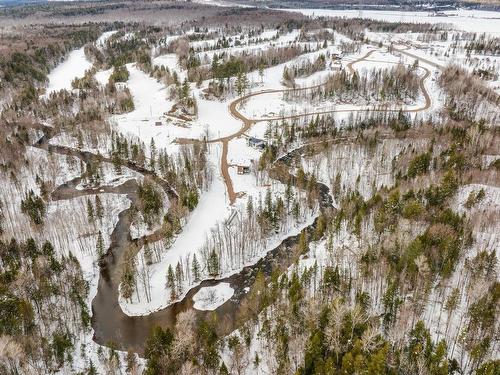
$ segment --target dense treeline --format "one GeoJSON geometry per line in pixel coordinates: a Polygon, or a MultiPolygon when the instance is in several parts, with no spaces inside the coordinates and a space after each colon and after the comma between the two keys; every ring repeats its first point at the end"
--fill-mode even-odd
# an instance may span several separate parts
{"type": "MultiPolygon", "coordinates": [[[[470,218],[452,209],[452,202],[463,184],[481,180],[495,165],[483,170],[482,157],[492,145],[493,134],[475,121],[474,110],[460,105],[472,98],[472,107],[481,101],[479,94],[498,105],[498,100],[470,76],[463,85],[457,84],[464,73],[448,70],[441,81],[448,92],[448,107],[453,120],[465,123],[428,124],[403,114],[351,117],[345,121],[345,134],[330,116],[317,116],[301,121],[270,124],[265,136],[268,144],[254,170],[258,183],[267,183],[264,177],[281,153],[304,142],[318,143],[305,149],[305,153],[323,152],[334,137],[365,145],[375,159],[381,137],[413,138],[416,143],[391,160],[394,185],[375,189],[373,196],[365,198],[352,186],[342,186],[339,178],[331,176],[330,187],[335,199],[336,211],[321,213],[313,230],[301,232],[297,245],[289,250],[297,264],[287,270],[276,271],[268,280],[259,274],[237,314],[241,330],[223,340],[219,321],[196,319],[193,312],[179,314],[174,330],[155,329],[146,345],[147,374],[184,373],[228,374],[259,368],[264,360],[270,373],[324,374],[368,372],[372,373],[443,374],[469,370],[488,375],[498,372],[498,362],[492,362],[497,346],[499,291],[495,252],[487,248],[463,260],[472,243],[470,218]],[[423,314],[428,306],[439,311],[438,327],[423,314]],[[323,246],[327,247],[328,262],[309,262],[323,246]],[[266,342],[265,351],[254,352],[256,334],[266,342]],[[453,315],[457,310],[463,312],[458,323],[453,315]],[[461,273],[458,286],[454,285],[457,269],[461,273]],[[424,146],[417,142],[430,134],[424,146]]],[[[200,195],[213,178],[204,143],[182,148],[176,157],[157,149],[153,139],[148,146],[110,131],[107,114],[131,111],[135,108],[129,91],[114,83],[128,81],[127,63],[137,62],[137,67],[172,86],[169,95],[181,103],[191,101],[189,81],[180,82],[176,72],[152,66],[151,49],[165,33],[163,28],[132,25],[133,33],[118,32],[101,48],[88,44],[85,51],[99,69],[114,68],[109,84],[99,88],[92,70],[73,82],[73,92],[58,93],[40,102],[38,98],[48,70],[72,47],[83,45],[99,35],[91,26],[63,47],[11,55],[2,67],[4,87],[17,93],[1,119],[15,130],[0,142],[24,145],[31,139],[21,125],[25,113],[54,126],[54,133],[63,130],[76,135],[79,148],[87,148],[87,133],[109,133],[109,153],[117,176],[129,165],[149,176],[139,183],[137,204],[130,213],[139,212],[149,228],[160,223],[161,250],[145,245],[142,261],[149,265],[160,259],[182,228],[186,215],[197,206],[200,195]],[[164,189],[175,196],[165,213],[164,189]]],[[[0,242],[0,345],[2,349],[1,373],[23,373],[28,367],[36,373],[53,373],[69,363],[79,334],[89,328],[88,288],[77,260],[70,253],[65,257],[47,241],[0,242]]],[[[186,291],[186,284],[240,267],[255,257],[271,236],[282,235],[316,208],[319,193],[316,173],[306,171],[299,160],[291,166],[297,176],[290,177],[285,168],[274,170],[275,176],[290,181],[283,198],[268,191],[258,202],[249,201],[245,214],[212,230],[200,255],[169,267],[166,280],[172,300],[186,291]],[[305,193],[293,193],[292,182],[305,193]]],[[[276,47],[257,54],[215,54],[211,64],[205,64],[188,42],[202,39],[201,33],[182,38],[171,46],[182,67],[188,68],[191,82],[212,79],[211,89],[217,96],[234,88],[240,95],[248,89],[247,72],[273,66],[310,51],[309,47],[276,47]]],[[[374,71],[374,76],[340,73],[312,96],[352,100],[353,95],[380,100],[415,100],[418,94],[416,67],[374,71]]],[[[318,24],[362,40],[366,31],[434,33],[436,26],[357,20],[310,20],[300,17],[273,21],[280,26],[276,35],[293,28],[302,28],[300,40],[320,43],[335,39],[332,32],[309,34],[318,24]]],[[[135,256],[139,249],[130,248],[124,258],[120,293],[128,300],[142,286],[149,302],[150,274],[140,272],[135,256]]],[[[40,186],[40,196],[28,191],[20,205],[37,231],[43,223],[49,192],[40,186]]],[[[277,19],[272,10],[226,9],[207,22],[221,22],[221,17],[255,17],[256,12],[277,19]]],[[[313,63],[293,66],[286,75],[293,79],[325,68],[324,56],[313,63]]],[[[98,195],[86,201],[89,222],[103,221],[103,205],[98,195]]],[[[84,176],[95,188],[103,182],[102,165],[88,161],[84,176]]],[[[484,189],[471,191],[463,207],[470,211],[480,206],[488,193],[484,189]]],[[[496,43],[479,39],[470,41],[467,48],[482,54],[493,50],[496,43]]],[[[113,9],[99,6],[97,10],[65,9],[63,15],[93,14],[113,9]]],[[[106,371],[112,373],[120,363],[111,343],[106,371]]],[[[220,38],[214,48],[243,44],[241,37],[231,40],[220,38]]],[[[96,252],[99,257],[105,253],[103,232],[97,232],[96,252]]],[[[83,372],[93,374],[97,371],[90,361],[83,372]]],[[[360,44],[345,45],[344,52],[354,51],[360,44]]],[[[194,24],[186,20],[178,30],[190,28],[194,24]]],[[[127,372],[135,372],[133,354],[127,372]]],[[[243,35],[241,24],[233,28],[243,35]]],[[[248,38],[260,39],[249,31],[248,38]]]]}
{"type": "MultiPolygon", "coordinates": [[[[8,95],[10,91],[15,91],[13,101],[22,108],[28,106],[37,99],[37,91],[46,81],[48,72],[71,50],[84,44],[93,41],[99,36],[101,29],[97,26],[88,26],[60,28],[56,26],[45,26],[39,32],[48,34],[48,42],[44,43],[35,42],[35,38],[40,35],[32,35],[27,31],[26,47],[14,43],[11,48],[3,52],[0,58],[0,70],[1,74],[0,91],[3,95],[8,95]]],[[[8,41],[3,39],[2,44],[8,41]]],[[[8,39],[8,35],[3,38],[8,39]]]]}
{"type": "MultiPolygon", "coordinates": [[[[397,65],[396,67],[390,68],[374,69],[371,71],[365,71],[360,74],[357,71],[351,74],[344,70],[330,75],[324,83],[311,89],[305,90],[294,90],[283,93],[286,100],[302,100],[306,99],[310,101],[332,98],[339,103],[349,103],[359,101],[400,101],[407,102],[410,100],[416,100],[420,92],[419,78],[416,72],[417,66],[407,67],[403,65],[397,65]]],[[[284,79],[288,79],[288,70],[284,70],[284,79]]]]}
{"type": "Polygon", "coordinates": [[[264,51],[249,54],[229,55],[224,52],[214,55],[210,66],[199,66],[188,71],[188,78],[192,81],[196,82],[207,79],[214,79],[218,81],[219,85],[224,84],[223,80],[235,76],[240,72],[247,72],[274,66],[287,61],[309,50],[297,46],[281,47],[270,48],[264,51]]]}
{"type": "Polygon", "coordinates": [[[451,119],[458,121],[475,121],[482,118],[494,121],[498,114],[495,110],[500,104],[500,96],[491,89],[485,86],[479,79],[468,73],[460,67],[451,65],[446,68],[440,75],[439,82],[441,86],[446,93],[446,99],[445,108],[451,119]]]}
{"type": "Polygon", "coordinates": [[[39,373],[53,373],[70,359],[69,354],[73,348],[76,336],[81,329],[90,329],[90,314],[86,302],[88,287],[82,276],[80,266],[76,258],[70,254],[62,258],[49,242],[38,243],[31,238],[21,243],[12,238],[9,242],[0,241],[0,339],[2,347],[2,360],[0,360],[0,372],[7,374],[28,373],[33,371],[39,373]]]}
{"type": "Polygon", "coordinates": [[[462,33],[457,36],[457,41],[465,41],[464,48],[468,55],[472,54],[497,55],[500,53],[500,38],[488,36],[487,34],[467,33],[462,33]]]}
{"type": "Polygon", "coordinates": [[[366,36],[365,33],[367,29],[373,32],[402,33],[410,32],[421,33],[437,33],[441,30],[440,26],[435,24],[417,23],[386,22],[368,19],[356,18],[345,19],[337,18],[338,19],[319,18],[317,22],[321,24],[324,27],[330,28],[354,40],[364,40],[366,36]]]}
{"type": "Polygon", "coordinates": [[[326,65],[326,59],[325,55],[321,54],[313,61],[307,60],[291,66],[286,66],[283,71],[283,82],[288,86],[295,87],[295,78],[305,77],[309,76],[314,73],[325,69],[326,65]]]}

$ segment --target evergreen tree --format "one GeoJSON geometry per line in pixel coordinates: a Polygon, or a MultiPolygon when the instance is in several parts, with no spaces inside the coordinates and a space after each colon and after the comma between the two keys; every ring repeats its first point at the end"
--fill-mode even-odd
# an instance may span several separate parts
{"type": "Polygon", "coordinates": [[[131,350],[130,349],[127,353],[126,358],[126,372],[132,374],[137,372],[138,365],[137,363],[136,354],[131,350]]]}
{"type": "Polygon", "coordinates": [[[261,83],[263,82],[264,70],[264,64],[261,62],[259,65],[259,66],[258,70],[261,81],[261,83]]]}
{"type": "Polygon", "coordinates": [[[133,290],[135,283],[134,271],[131,266],[127,264],[124,268],[121,279],[120,287],[120,291],[123,298],[127,300],[130,300],[133,294],[133,290]]]}
{"type": "Polygon", "coordinates": [[[241,71],[239,71],[237,76],[236,83],[236,88],[238,95],[242,95],[247,89],[248,85],[248,79],[245,73],[241,71]]]}
{"type": "Polygon", "coordinates": [[[112,163],[114,167],[115,172],[120,175],[121,173],[122,175],[122,161],[120,156],[118,152],[116,151],[112,153],[112,163]]]}
{"type": "Polygon", "coordinates": [[[175,273],[175,278],[177,286],[177,291],[178,295],[182,294],[182,283],[183,275],[182,268],[180,264],[180,262],[178,262],[176,266],[175,273]]]}
{"type": "Polygon", "coordinates": [[[200,268],[199,263],[197,259],[196,254],[193,255],[192,266],[192,272],[194,279],[194,281],[199,281],[200,277],[200,268]]]}
{"type": "Polygon", "coordinates": [[[252,196],[249,196],[247,203],[247,216],[250,218],[254,217],[253,216],[254,209],[253,205],[253,201],[252,196]]]}
{"type": "Polygon", "coordinates": [[[30,217],[31,220],[34,224],[39,225],[43,224],[43,218],[45,215],[46,210],[45,208],[45,204],[42,198],[34,193],[31,189],[26,196],[21,202],[21,211],[30,217]]]}
{"type": "Polygon", "coordinates": [[[94,222],[94,209],[91,201],[88,197],[87,199],[87,211],[88,221],[90,222],[94,222]]]}
{"type": "Polygon", "coordinates": [[[209,275],[213,277],[218,275],[220,270],[219,258],[215,250],[216,249],[213,249],[210,254],[208,259],[208,263],[207,266],[209,275]]]}
{"type": "Polygon", "coordinates": [[[174,272],[171,265],[169,265],[167,275],[167,282],[166,286],[170,289],[170,296],[171,300],[173,300],[177,297],[176,292],[175,277],[174,272]]]}
{"type": "Polygon", "coordinates": [[[295,221],[298,221],[300,216],[300,206],[299,204],[295,199],[293,207],[293,216],[295,221]]]}
{"type": "Polygon", "coordinates": [[[104,209],[100,198],[99,195],[96,195],[95,198],[95,211],[96,217],[100,220],[102,220],[104,215],[104,209]]]}
{"type": "Polygon", "coordinates": [[[187,79],[188,78],[185,78],[182,85],[180,98],[182,99],[186,99],[189,97],[190,89],[189,83],[187,79]]]}
{"type": "Polygon", "coordinates": [[[300,254],[304,254],[308,252],[309,251],[309,247],[307,235],[305,231],[302,231],[299,238],[299,242],[298,246],[299,248],[300,254]]]}
{"type": "Polygon", "coordinates": [[[150,147],[150,168],[153,170],[155,170],[156,160],[156,148],[155,143],[153,138],[151,138],[150,147]]]}
{"type": "Polygon", "coordinates": [[[100,258],[104,253],[104,242],[103,237],[101,231],[98,232],[96,247],[97,253],[100,258]]]}
{"type": "Polygon", "coordinates": [[[287,183],[287,185],[285,193],[285,199],[287,210],[290,206],[290,204],[293,196],[293,192],[291,184],[291,183],[290,179],[287,183]]]}

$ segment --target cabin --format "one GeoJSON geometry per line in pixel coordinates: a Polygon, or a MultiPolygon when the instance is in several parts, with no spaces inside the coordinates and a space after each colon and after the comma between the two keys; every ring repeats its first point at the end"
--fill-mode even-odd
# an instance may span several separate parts
{"type": "Polygon", "coordinates": [[[127,84],[124,82],[116,82],[115,85],[116,90],[119,91],[123,91],[127,88],[127,84]]]}
{"type": "Polygon", "coordinates": [[[266,145],[264,140],[254,137],[249,137],[247,141],[248,145],[252,147],[260,149],[264,149],[266,145]]]}
{"type": "Polygon", "coordinates": [[[342,52],[333,52],[331,56],[332,60],[335,61],[339,61],[341,60],[343,56],[342,52]]]}
{"type": "Polygon", "coordinates": [[[237,165],[237,172],[239,175],[248,174],[250,173],[251,169],[249,165],[237,165]]]}

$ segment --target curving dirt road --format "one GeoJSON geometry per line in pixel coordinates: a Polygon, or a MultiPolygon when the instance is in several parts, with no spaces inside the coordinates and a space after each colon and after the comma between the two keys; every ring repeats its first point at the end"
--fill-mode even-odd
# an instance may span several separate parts
{"type": "MultiPolygon", "coordinates": [[[[304,117],[335,113],[350,112],[364,112],[368,111],[377,112],[398,112],[401,110],[408,113],[418,112],[427,110],[432,104],[431,98],[425,86],[425,81],[430,75],[429,69],[419,66],[426,72],[419,81],[419,87],[424,96],[425,102],[423,106],[417,108],[411,109],[364,108],[356,109],[338,109],[299,114],[286,116],[259,118],[252,119],[247,117],[238,110],[239,105],[243,102],[253,97],[261,95],[276,93],[283,93],[293,91],[300,91],[314,89],[323,86],[323,83],[317,85],[292,89],[278,89],[264,90],[250,93],[239,98],[230,103],[229,108],[231,115],[241,121],[243,125],[238,131],[228,136],[206,141],[210,143],[222,142],[222,151],[220,167],[221,171],[226,187],[229,199],[231,205],[235,202],[238,196],[234,189],[231,177],[229,171],[229,164],[227,159],[229,142],[233,139],[241,136],[247,132],[255,123],[266,121],[275,121],[293,119],[304,117]]],[[[378,49],[372,49],[363,56],[347,64],[347,68],[352,73],[356,72],[352,65],[368,59],[378,49]]],[[[200,141],[191,139],[178,139],[177,142],[186,144],[200,141]]],[[[396,50],[400,53],[405,51],[396,50]]]]}
{"type": "MultiPolygon", "coordinates": [[[[132,246],[139,250],[145,242],[156,241],[157,233],[134,240],[130,236],[130,210],[124,210],[119,215],[119,220],[111,236],[111,244],[107,252],[100,261],[101,269],[97,293],[92,303],[92,325],[94,329],[94,339],[101,344],[115,342],[123,350],[132,348],[140,352],[150,329],[156,325],[169,326],[173,324],[178,313],[192,308],[191,298],[201,287],[213,285],[221,281],[205,280],[199,286],[192,289],[182,301],[159,311],[146,316],[131,317],[124,314],[118,303],[118,290],[120,279],[120,265],[124,261],[124,251],[132,246]]],[[[298,241],[299,235],[288,238],[254,266],[244,268],[241,272],[223,280],[229,282],[235,289],[235,300],[231,300],[215,311],[220,321],[229,317],[234,319],[240,300],[245,298],[245,288],[249,286],[257,273],[263,271],[269,275],[274,264],[288,258],[291,253],[289,249],[298,241]]],[[[291,89],[278,89],[251,93],[235,100],[229,106],[230,113],[244,124],[235,134],[208,141],[222,143],[221,170],[231,203],[235,201],[238,195],[234,191],[227,159],[229,142],[247,132],[256,122],[269,120],[249,119],[238,110],[239,105],[244,101],[254,96],[272,92],[283,92],[291,89]]],[[[85,161],[111,161],[104,157],[64,147],[48,145],[50,134],[46,134],[35,146],[65,155],[74,155],[85,161]]],[[[71,198],[80,195],[96,193],[96,189],[76,190],[79,178],[57,188],[52,195],[54,200],[71,198]]],[[[127,195],[131,201],[136,200],[137,182],[128,181],[119,186],[106,188],[105,191],[127,195]]],[[[176,193],[167,183],[150,172],[132,164],[127,166],[143,174],[150,174],[174,200],[176,193]]],[[[319,184],[321,196],[320,203],[323,207],[331,208],[330,195],[326,186],[319,184]]],[[[277,161],[284,162],[299,151],[295,150],[277,161]]],[[[357,62],[369,57],[373,51],[350,64],[350,67],[357,62]]],[[[195,312],[200,316],[206,317],[209,313],[195,312]]],[[[184,140],[185,143],[201,142],[198,140],[184,140]]],[[[305,230],[314,230],[316,223],[305,230]]],[[[315,115],[313,113],[296,116],[315,115]]],[[[312,89],[307,87],[300,90],[312,89]]]]}
{"type": "MultiPolygon", "coordinates": [[[[238,110],[239,105],[243,102],[251,98],[261,95],[309,90],[321,87],[325,84],[323,83],[311,86],[288,89],[270,89],[258,91],[244,95],[230,103],[229,108],[231,115],[242,122],[243,126],[236,132],[228,136],[207,140],[206,143],[222,143],[222,150],[220,166],[223,179],[225,183],[229,199],[231,206],[236,200],[239,194],[234,191],[232,180],[229,173],[229,164],[227,159],[229,142],[235,138],[239,137],[246,133],[255,123],[267,121],[277,121],[295,119],[304,117],[337,113],[360,112],[400,112],[413,113],[427,110],[431,107],[432,101],[428,92],[425,86],[425,82],[431,73],[429,69],[419,66],[425,72],[419,81],[419,87],[424,97],[425,102],[421,107],[410,109],[401,108],[391,109],[380,107],[367,107],[356,109],[336,109],[291,115],[259,118],[248,118],[238,110]]],[[[346,66],[351,73],[355,73],[354,64],[364,61],[372,61],[367,59],[375,52],[379,50],[375,48],[370,50],[363,56],[348,63],[346,66]]],[[[402,49],[398,49],[394,48],[395,51],[420,60],[428,64],[442,70],[441,66],[428,60],[420,58],[402,49]]],[[[175,141],[180,144],[193,144],[201,141],[197,139],[179,138],[175,141]]],[[[399,62],[393,62],[385,61],[385,63],[400,64],[399,62]]]]}

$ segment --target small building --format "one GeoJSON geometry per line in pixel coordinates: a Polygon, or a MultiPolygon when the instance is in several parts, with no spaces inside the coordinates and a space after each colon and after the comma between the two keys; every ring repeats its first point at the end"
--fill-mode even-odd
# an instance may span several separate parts
{"type": "Polygon", "coordinates": [[[123,82],[115,82],[115,87],[117,90],[118,91],[124,91],[127,87],[127,83],[123,82]]]}
{"type": "Polygon", "coordinates": [[[249,165],[237,165],[237,172],[239,175],[248,174],[249,174],[251,170],[249,165]]]}
{"type": "Polygon", "coordinates": [[[155,121],[155,126],[162,126],[162,122],[160,121],[155,121]]]}
{"type": "Polygon", "coordinates": [[[249,146],[260,149],[264,149],[266,145],[264,140],[254,137],[249,137],[247,142],[249,146]]]}
{"type": "Polygon", "coordinates": [[[331,57],[333,61],[337,61],[342,60],[343,55],[342,52],[333,52],[331,56],[331,57]]]}

